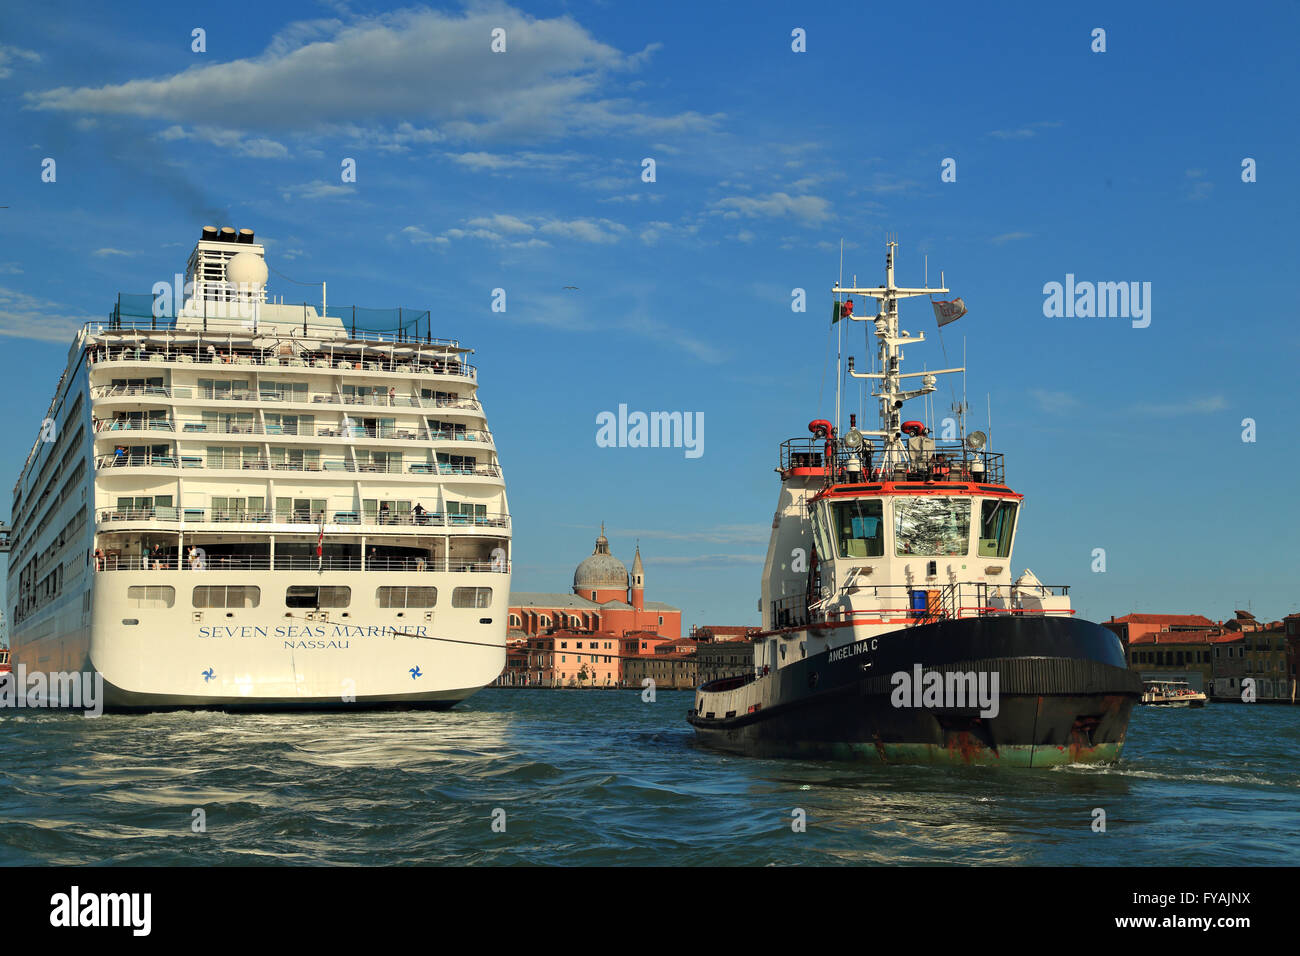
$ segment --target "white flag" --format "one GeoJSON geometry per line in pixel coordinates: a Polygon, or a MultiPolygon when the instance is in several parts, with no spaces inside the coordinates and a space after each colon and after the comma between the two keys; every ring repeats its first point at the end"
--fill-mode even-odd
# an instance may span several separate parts
{"type": "Polygon", "coordinates": [[[966,314],[967,310],[962,299],[958,297],[951,301],[931,301],[939,328],[954,321],[966,314]]]}

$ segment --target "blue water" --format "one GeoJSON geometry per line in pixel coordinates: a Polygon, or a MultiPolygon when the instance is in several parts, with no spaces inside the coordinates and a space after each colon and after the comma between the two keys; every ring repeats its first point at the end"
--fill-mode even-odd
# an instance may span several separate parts
{"type": "Polygon", "coordinates": [[[699,748],[684,718],[691,694],[661,691],[653,704],[633,692],[486,690],[450,712],[268,715],[206,713],[82,716],[0,710],[0,864],[77,863],[160,865],[267,864],[737,864],[931,863],[1237,865],[1295,863],[1300,853],[1300,707],[1220,704],[1201,710],[1136,709],[1120,766],[1023,770],[869,766],[737,758],[699,748]],[[1094,807],[1106,812],[1106,833],[1092,832],[1094,807]],[[194,810],[203,810],[207,832],[193,833],[194,810]],[[806,832],[793,831],[794,810],[806,813],[806,832]],[[504,832],[492,831],[495,809],[504,810],[504,832]]]}

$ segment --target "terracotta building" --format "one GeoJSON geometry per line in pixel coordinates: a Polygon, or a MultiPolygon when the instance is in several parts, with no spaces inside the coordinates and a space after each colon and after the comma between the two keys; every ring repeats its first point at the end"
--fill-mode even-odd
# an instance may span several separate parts
{"type": "Polygon", "coordinates": [[[1200,615],[1152,614],[1133,613],[1117,618],[1113,617],[1101,625],[1116,633],[1125,645],[1151,633],[1168,633],[1209,630],[1215,628],[1216,622],[1200,615]]]}
{"type": "Polygon", "coordinates": [[[542,635],[554,630],[565,629],[622,634],[634,631],[648,631],[665,638],[675,639],[681,636],[681,610],[667,603],[645,600],[645,574],[639,547],[635,553],[631,572],[612,554],[602,525],[594,550],[575,570],[572,593],[511,592],[509,614],[509,630],[527,635],[542,635]]]}
{"type": "Polygon", "coordinates": [[[1210,621],[1211,627],[1202,630],[1146,631],[1136,638],[1131,638],[1124,649],[1129,668],[1137,671],[1144,680],[1155,679],[1185,681],[1196,689],[1210,693],[1214,675],[1214,649],[1218,644],[1236,639],[1236,635],[1223,633],[1210,621]]]}

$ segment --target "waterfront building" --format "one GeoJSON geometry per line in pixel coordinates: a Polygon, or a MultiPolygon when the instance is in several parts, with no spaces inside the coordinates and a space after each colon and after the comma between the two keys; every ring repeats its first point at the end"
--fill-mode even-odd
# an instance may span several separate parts
{"type": "Polygon", "coordinates": [[[619,636],[607,631],[595,632],[565,630],[543,635],[528,635],[518,631],[511,634],[506,667],[493,686],[507,687],[617,687],[638,686],[628,683],[625,661],[641,655],[654,656],[656,647],[665,640],[652,632],[631,632],[619,636]]]}
{"type": "Polygon", "coordinates": [[[1198,691],[1209,691],[1213,678],[1213,648],[1219,643],[1233,639],[1233,635],[1224,634],[1211,623],[1210,629],[1189,631],[1145,631],[1136,638],[1131,638],[1124,648],[1129,667],[1139,672],[1143,680],[1162,680],[1185,681],[1198,691]]]}
{"type": "Polygon", "coordinates": [[[1243,680],[1254,680],[1255,701],[1292,701],[1295,688],[1293,681],[1294,658],[1289,652],[1287,637],[1280,621],[1278,627],[1244,632],[1226,632],[1214,650],[1214,677],[1211,695],[1216,698],[1240,700],[1244,689],[1243,680]]]}
{"type": "Polygon", "coordinates": [[[681,637],[681,609],[665,603],[645,600],[646,580],[640,550],[636,549],[631,573],[611,551],[602,524],[593,552],[575,568],[571,593],[514,592],[510,595],[509,626],[512,630],[531,635],[542,635],[554,630],[565,629],[622,634],[634,631],[648,631],[665,638],[681,637]]]}
{"type": "Polygon", "coordinates": [[[1216,622],[1201,615],[1157,614],[1133,613],[1118,618],[1113,617],[1108,621],[1102,622],[1102,626],[1107,628],[1117,634],[1125,645],[1146,635],[1157,633],[1163,634],[1214,629],[1216,622]]]}
{"type": "Polygon", "coordinates": [[[695,653],[699,670],[699,680],[703,683],[727,677],[740,676],[750,673],[753,669],[753,645],[748,639],[724,640],[702,641],[698,643],[695,653]]]}
{"type": "Polygon", "coordinates": [[[677,652],[665,654],[639,655],[624,661],[625,684],[630,687],[640,687],[645,679],[652,679],[658,689],[695,689],[699,683],[699,664],[695,654],[677,652]]]}

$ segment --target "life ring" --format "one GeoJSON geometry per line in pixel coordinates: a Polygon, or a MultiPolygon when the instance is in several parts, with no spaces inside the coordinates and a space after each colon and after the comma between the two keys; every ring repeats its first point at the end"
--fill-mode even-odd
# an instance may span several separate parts
{"type": "Polygon", "coordinates": [[[902,424],[901,428],[902,432],[911,436],[915,436],[924,435],[926,431],[926,427],[923,422],[917,421],[907,421],[902,424]]]}

